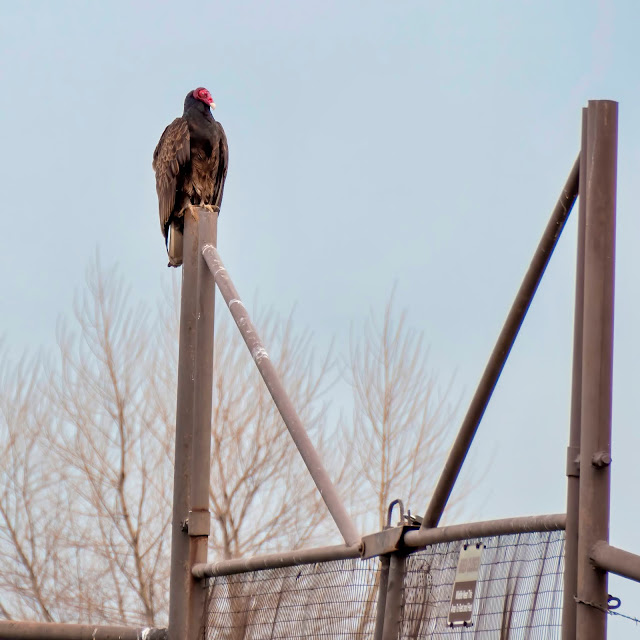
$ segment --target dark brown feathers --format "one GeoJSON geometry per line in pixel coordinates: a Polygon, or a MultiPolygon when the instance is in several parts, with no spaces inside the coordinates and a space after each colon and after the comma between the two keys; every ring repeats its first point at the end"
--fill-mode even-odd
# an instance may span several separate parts
{"type": "MultiPolygon", "coordinates": [[[[190,162],[190,139],[188,123],[185,117],[179,117],[166,127],[154,151],[152,166],[156,176],[156,189],[158,197],[160,222],[161,230],[166,239],[170,218],[176,204],[176,194],[178,187],[178,181],[181,171],[190,162]]],[[[180,207],[183,203],[177,203],[180,207]]]]}
{"type": "Polygon", "coordinates": [[[218,122],[216,122],[219,135],[219,141],[218,162],[215,182],[216,186],[214,190],[214,205],[220,207],[222,201],[224,186],[226,180],[228,165],[228,148],[227,139],[222,125],[218,122]]]}

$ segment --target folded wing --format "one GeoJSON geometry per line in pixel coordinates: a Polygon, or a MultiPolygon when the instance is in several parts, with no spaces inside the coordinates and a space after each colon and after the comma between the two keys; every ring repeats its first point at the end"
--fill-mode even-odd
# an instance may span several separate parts
{"type": "Polygon", "coordinates": [[[171,216],[175,205],[176,194],[178,187],[182,187],[185,178],[187,166],[190,161],[190,139],[188,123],[185,117],[179,117],[166,127],[154,151],[152,166],[156,176],[156,187],[159,205],[159,215],[161,229],[166,241],[171,216]]]}

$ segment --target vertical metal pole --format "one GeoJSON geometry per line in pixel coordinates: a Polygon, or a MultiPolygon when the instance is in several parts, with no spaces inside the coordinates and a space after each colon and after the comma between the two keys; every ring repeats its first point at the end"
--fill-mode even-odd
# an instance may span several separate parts
{"type": "Polygon", "coordinates": [[[390,556],[390,561],[388,577],[388,584],[384,620],[384,627],[382,635],[382,640],[398,640],[399,636],[401,620],[404,579],[406,557],[400,553],[395,553],[390,556]]]}
{"type": "Polygon", "coordinates": [[[562,636],[562,640],[576,640],[576,606],[575,597],[577,593],[578,516],[579,510],[579,468],[581,413],[582,369],[584,298],[584,249],[586,218],[587,154],[587,108],[582,109],[582,127],[580,165],[576,279],[575,297],[573,355],[570,429],[567,453],[567,518],[566,523],[562,636]]]}
{"type": "MultiPolygon", "coordinates": [[[[193,436],[192,447],[190,504],[188,530],[190,546],[189,569],[199,563],[207,563],[208,538],[210,531],[209,494],[210,482],[211,430],[213,379],[215,281],[202,255],[204,245],[217,245],[217,224],[218,214],[198,207],[198,246],[197,255],[198,285],[196,323],[196,350],[193,436]]],[[[206,592],[201,582],[192,577],[189,606],[189,640],[200,638],[205,606],[206,592]]]]}
{"type": "Polygon", "coordinates": [[[187,526],[190,497],[190,479],[193,431],[196,353],[197,272],[199,256],[197,250],[197,221],[189,210],[185,214],[182,277],[177,396],[172,529],[170,591],[168,636],[170,640],[186,640],[188,632],[190,594],[194,583],[190,570],[190,545],[187,526]]]}
{"type": "Polygon", "coordinates": [[[202,208],[185,211],[185,215],[178,377],[172,534],[169,621],[168,636],[170,640],[194,640],[201,635],[206,594],[200,580],[194,578],[191,569],[194,564],[206,562],[209,530],[209,479],[213,369],[214,281],[201,253],[202,245],[217,243],[217,214],[202,208]]]}
{"type": "Polygon", "coordinates": [[[389,556],[380,556],[380,564],[381,562],[378,590],[375,627],[374,631],[373,640],[382,640],[382,636],[384,628],[385,613],[387,597],[388,584],[390,560],[389,556]]]}
{"type": "Polygon", "coordinates": [[[583,346],[581,410],[580,471],[577,608],[577,637],[581,640],[601,640],[606,638],[607,620],[607,573],[592,566],[589,555],[593,546],[599,540],[609,541],[612,386],[613,348],[615,233],[617,150],[617,103],[610,101],[590,101],[588,105],[587,145],[586,213],[583,346]]]}

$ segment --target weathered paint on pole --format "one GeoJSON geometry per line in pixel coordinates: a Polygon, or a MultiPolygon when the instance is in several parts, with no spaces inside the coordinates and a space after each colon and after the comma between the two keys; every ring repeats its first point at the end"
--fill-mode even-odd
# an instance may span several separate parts
{"type": "Polygon", "coordinates": [[[299,452],[346,544],[351,546],[359,543],[360,539],[355,526],[344,506],[341,499],[307,433],[251,320],[215,247],[208,244],[203,251],[205,259],[214,276],[217,285],[232,315],[283,420],[299,452]]]}
{"type": "MultiPolygon", "coordinates": [[[[202,250],[205,245],[217,245],[217,227],[218,213],[198,207],[198,249],[197,253],[198,287],[196,321],[196,368],[194,408],[194,432],[192,445],[190,505],[188,528],[190,546],[189,566],[207,562],[208,540],[210,529],[209,496],[210,484],[212,395],[213,391],[213,367],[215,281],[202,256],[202,250]]],[[[192,577],[189,606],[189,640],[200,639],[207,591],[192,577]]]]}
{"type": "Polygon", "coordinates": [[[590,554],[590,558],[595,567],[605,571],[611,572],[636,582],[640,582],[640,556],[636,554],[614,547],[603,541],[595,542],[590,554]]]}
{"type": "Polygon", "coordinates": [[[188,636],[189,604],[193,581],[190,570],[190,543],[187,529],[190,499],[190,479],[193,438],[196,356],[197,269],[198,260],[197,221],[190,209],[185,214],[183,253],[177,394],[176,427],[171,556],[169,619],[168,631],[170,640],[186,640],[188,636]]]}
{"type": "Polygon", "coordinates": [[[428,529],[421,529],[409,531],[404,535],[404,544],[410,547],[423,547],[429,545],[457,540],[473,539],[501,535],[507,535],[527,532],[546,531],[556,531],[565,529],[566,519],[566,514],[549,514],[545,515],[517,517],[468,523],[428,529]]]}
{"type": "Polygon", "coordinates": [[[191,571],[196,578],[205,578],[238,574],[256,571],[339,560],[344,559],[359,558],[361,554],[360,544],[351,546],[340,545],[294,550],[227,560],[204,564],[196,564],[191,571]]]}
{"type": "Polygon", "coordinates": [[[379,581],[377,591],[376,616],[373,640],[382,640],[383,636],[385,615],[388,587],[390,560],[389,556],[380,556],[380,568],[379,581]]]}
{"type": "Polygon", "coordinates": [[[579,515],[577,609],[577,637],[581,640],[602,640],[606,638],[607,620],[607,572],[594,568],[590,560],[590,554],[596,542],[609,540],[611,438],[615,260],[615,237],[618,109],[614,101],[589,101],[587,133],[586,220],[585,251],[583,346],[582,370],[579,515]]]}
{"type": "Polygon", "coordinates": [[[217,214],[202,208],[186,210],[184,228],[177,403],[170,589],[169,620],[169,640],[194,640],[200,636],[204,606],[204,590],[198,580],[193,577],[191,569],[194,564],[206,562],[209,527],[208,514],[213,351],[213,282],[198,245],[216,243],[217,214]]]}
{"type": "Polygon", "coordinates": [[[428,529],[438,525],[477,430],[521,326],[578,194],[579,156],[575,162],[543,235],[495,345],[446,462],[427,509],[421,528],[428,529]]]}
{"type": "Polygon", "coordinates": [[[387,593],[385,607],[384,625],[382,635],[382,640],[398,640],[399,636],[402,613],[404,582],[406,558],[403,553],[395,553],[390,556],[387,593]]]}
{"type": "Polygon", "coordinates": [[[167,630],[159,628],[135,628],[111,625],[97,625],[62,623],[50,623],[23,621],[12,621],[0,620],[0,639],[5,640],[143,640],[167,640],[167,630]]]}
{"type": "Polygon", "coordinates": [[[581,414],[582,368],[584,300],[584,250],[586,218],[587,134],[587,108],[582,110],[582,132],[581,141],[577,246],[574,318],[573,351],[570,426],[567,454],[567,518],[565,543],[562,634],[562,640],[576,640],[576,614],[578,531],[579,497],[579,469],[581,414]]]}

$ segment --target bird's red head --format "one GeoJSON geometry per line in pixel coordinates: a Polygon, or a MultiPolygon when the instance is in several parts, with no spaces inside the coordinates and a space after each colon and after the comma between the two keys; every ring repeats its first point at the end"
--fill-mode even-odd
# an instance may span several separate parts
{"type": "Polygon", "coordinates": [[[195,99],[199,100],[207,105],[211,107],[211,109],[215,109],[215,103],[210,93],[206,88],[201,87],[194,90],[192,94],[195,99]]]}

